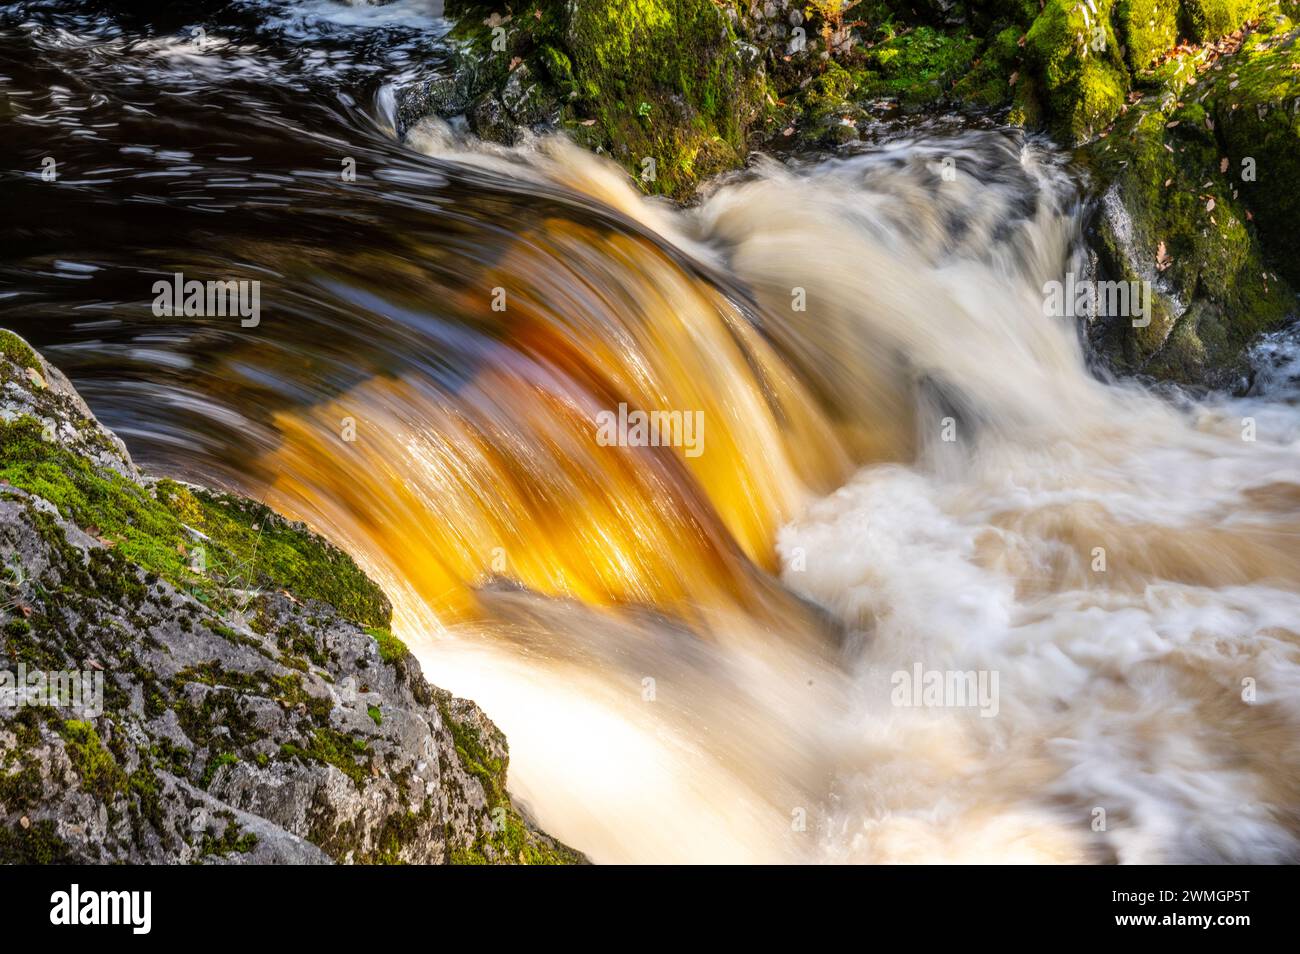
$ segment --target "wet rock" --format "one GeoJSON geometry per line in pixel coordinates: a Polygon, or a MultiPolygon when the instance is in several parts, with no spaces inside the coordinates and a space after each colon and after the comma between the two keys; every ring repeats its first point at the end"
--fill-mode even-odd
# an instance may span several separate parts
{"type": "Polygon", "coordinates": [[[504,145],[513,145],[519,137],[519,127],[499,98],[491,93],[482,95],[471,107],[468,114],[470,126],[474,133],[484,140],[504,145]]]}
{"type": "Polygon", "coordinates": [[[501,102],[513,120],[520,125],[529,127],[552,126],[559,122],[561,105],[547,92],[545,85],[536,80],[528,64],[521,63],[510,74],[501,93],[501,102]]]}
{"type": "MultiPolygon", "coordinates": [[[[1247,364],[1246,349],[1259,334],[1281,327],[1297,313],[1294,293],[1260,241],[1239,173],[1222,138],[1232,123],[1213,119],[1238,95],[1229,77],[1244,66],[1239,58],[1195,86],[1154,94],[1131,107],[1106,138],[1095,142],[1085,152],[1103,192],[1093,235],[1107,278],[1148,284],[1153,293],[1151,320],[1146,325],[1118,316],[1093,328],[1093,339],[1121,370],[1187,383],[1229,388],[1242,379],[1247,364]],[[1206,105],[1191,97],[1194,89],[1206,105]]],[[[1272,193],[1283,202],[1286,193],[1272,193]]]]}

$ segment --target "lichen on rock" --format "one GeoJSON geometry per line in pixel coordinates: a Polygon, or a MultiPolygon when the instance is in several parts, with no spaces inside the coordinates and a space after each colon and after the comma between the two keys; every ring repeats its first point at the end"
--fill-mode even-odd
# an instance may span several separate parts
{"type": "Polygon", "coordinates": [[[0,707],[0,862],[570,863],[583,858],[530,825],[505,791],[506,741],[477,708],[427,684],[414,657],[386,629],[391,611],[387,599],[348,556],[309,530],[250,500],[142,475],[118,440],[99,424],[65,378],[16,336],[2,331],[0,342],[0,555],[5,593],[0,613],[0,671],[100,673],[103,692],[97,705],[67,708],[44,696],[19,706],[12,686],[0,707]]]}

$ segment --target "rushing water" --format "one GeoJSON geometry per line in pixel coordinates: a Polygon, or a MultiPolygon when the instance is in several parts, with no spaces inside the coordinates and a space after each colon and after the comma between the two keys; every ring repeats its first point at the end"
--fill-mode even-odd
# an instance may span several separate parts
{"type": "Polygon", "coordinates": [[[1043,317],[1043,284],[1081,266],[1082,194],[1064,157],[1014,131],[939,126],[887,131],[856,155],[805,163],[758,162],[685,210],[640,197],[621,171],[556,139],[504,151],[464,142],[445,124],[426,120],[399,141],[393,121],[396,90],[440,65],[438,4],[404,0],[377,8],[315,0],[188,5],[129,16],[100,3],[23,3],[0,7],[0,322],[40,345],[148,469],[241,490],[311,523],[354,554],[395,600],[395,628],[415,649],[432,681],[480,702],[512,741],[511,787],[545,828],[601,861],[1274,861],[1300,858],[1300,468],[1294,335],[1261,342],[1255,395],[1240,399],[1161,396],[1090,374],[1074,320],[1043,317]],[[187,278],[260,280],[262,319],[154,317],[152,284],[178,271],[187,278]],[[619,406],[703,413],[703,451],[599,444],[596,416],[619,406]],[[997,692],[981,707],[898,706],[895,674],[917,667],[995,675],[997,692]]]}

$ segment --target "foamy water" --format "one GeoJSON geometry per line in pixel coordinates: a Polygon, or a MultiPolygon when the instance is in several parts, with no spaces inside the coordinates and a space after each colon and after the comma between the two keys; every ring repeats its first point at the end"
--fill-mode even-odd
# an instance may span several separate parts
{"type": "MultiPolygon", "coordinates": [[[[1086,372],[1075,326],[1042,316],[1041,283],[1065,272],[1081,215],[1065,172],[1039,149],[974,136],[961,140],[905,142],[861,157],[793,172],[775,168],[716,191],[700,209],[673,215],[661,235],[703,245],[760,299],[784,353],[821,370],[839,410],[916,452],[910,460],[869,465],[779,530],[783,582],[829,611],[845,626],[841,646],[827,659],[811,659],[742,620],[716,622],[706,655],[693,667],[668,647],[629,669],[567,661],[550,675],[550,654],[502,653],[499,633],[454,634],[420,650],[430,675],[481,700],[514,742],[514,782],[545,826],[604,860],[1275,862],[1296,858],[1297,738],[1300,698],[1297,412],[1267,400],[1221,400],[1177,409],[1133,384],[1103,385],[1086,372]],[[997,673],[998,711],[896,705],[893,677],[920,664],[927,671],[997,673]],[[672,672],[684,691],[667,703],[640,699],[638,673],[672,672]],[[980,150],[978,174],[945,184],[935,176],[939,156],[980,150]],[[808,289],[808,312],[788,312],[792,287],[808,289]],[[1035,190],[1035,213],[1017,218],[1026,189],[1035,190]]],[[[609,645],[613,624],[556,610],[532,637],[542,646],[609,645]]],[[[567,155],[570,185],[590,161],[567,155]]],[[[642,221],[660,229],[666,212],[656,204],[642,221]]]]}

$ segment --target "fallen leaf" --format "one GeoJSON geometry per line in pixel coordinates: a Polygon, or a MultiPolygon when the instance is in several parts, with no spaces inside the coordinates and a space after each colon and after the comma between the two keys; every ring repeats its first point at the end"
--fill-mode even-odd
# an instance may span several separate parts
{"type": "Polygon", "coordinates": [[[1163,240],[1158,243],[1156,258],[1156,266],[1159,271],[1165,271],[1172,263],[1172,259],[1167,253],[1166,245],[1163,240]]]}
{"type": "Polygon", "coordinates": [[[1213,211],[1215,207],[1215,201],[1212,196],[1207,202],[1206,207],[1207,212],[1213,211]]]}
{"type": "Polygon", "coordinates": [[[1224,157],[1220,159],[1220,172],[1224,173],[1227,171],[1229,164],[1228,158],[1224,157]]]}

